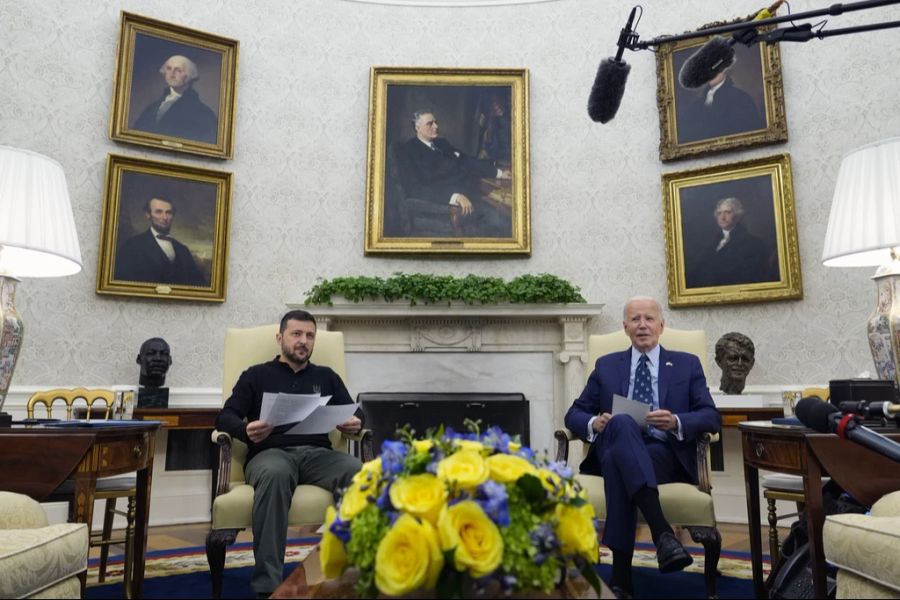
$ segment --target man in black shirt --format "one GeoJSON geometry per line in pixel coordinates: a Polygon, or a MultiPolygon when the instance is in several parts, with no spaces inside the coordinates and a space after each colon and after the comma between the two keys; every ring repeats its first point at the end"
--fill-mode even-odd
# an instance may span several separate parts
{"type": "MultiPolygon", "coordinates": [[[[292,310],[283,317],[276,338],[282,352],[271,361],[253,366],[242,373],[216,421],[216,427],[247,443],[249,448],[245,472],[247,482],[254,487],[253,534],[255,565],[251,586],[258,595],[268,597],[282,581],[282,577],[289,511],[294,491],[298,484],[314,485],[333,492],[348,486],[361,465],[360,461],[349,454],[333,450],[327,434],[307,435],[287,435],[291,425],[275,427],[259,419],[263,392],[330,395],[329,405],[354,403],[341,379],[331,368],[310,363],[315,341],[316,323],[312,314],[302,310],[292,310]]],[[[362,426],[359,412],[336,428],[342,432],[350,434],[358,433],[362,426]]]]}

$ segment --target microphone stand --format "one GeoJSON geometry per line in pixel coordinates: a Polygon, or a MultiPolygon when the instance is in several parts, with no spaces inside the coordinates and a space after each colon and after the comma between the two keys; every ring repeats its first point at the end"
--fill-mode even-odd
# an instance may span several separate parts
{"type": "MultiPolygon", "coordinates": [[[[695,31],[677,35],[661,36],[645,41],[639,41],[639,36],[633,33],[628,36],[626,47],[631,50],[646,50],[667,43],[725,33],[741,31],[750,31],[755,32],[757,27],[825,15],[836,16],[848,12],[899,4],[900,0],[864,0],[843,4],[834,4],[826,8],[764,19],[744,21],[695,31]]],[[[812,31],[812,25],[806,24],[792,27],[775,29],[760,36],[750,35],[748,45],[761,40],[769,42],[789,41],[804,42],[815,37],[819,39],[840,35],[900,27],[900,21],[885,22],[830,30],[812,31]]],[[[738,40],[744,42],[743,38],[738,40]]]]}

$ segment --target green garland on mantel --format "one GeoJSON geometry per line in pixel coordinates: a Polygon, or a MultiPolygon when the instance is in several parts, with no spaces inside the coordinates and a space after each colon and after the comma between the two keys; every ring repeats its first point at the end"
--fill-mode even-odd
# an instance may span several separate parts
{"type": "Polygon", "coordinates": [[[386,278],[363,276],[322,279],[306,294],[305,305],[332,305],[333,296],[341,296],[354,303],[366,300],[383,300],[389,302],[397,300],[408,300],[411,306],[420,303],[431,304],[457,301],[469,304],[526,303],[585,303],[579,288],[553,274],[520,275],[508,282],[500,278],[469,275],[462,277],[447,275],[442,276],[418,273],[413,274],[395,273],[392,277],[386,278]]]}

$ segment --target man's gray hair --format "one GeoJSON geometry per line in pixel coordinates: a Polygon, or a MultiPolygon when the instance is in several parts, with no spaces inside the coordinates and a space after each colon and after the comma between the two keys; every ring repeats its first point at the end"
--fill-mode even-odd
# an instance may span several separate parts
{"type": "Polygon", "coordinates": [[[180,55],[173,55],[166,60],[160,68],[159,72],[164,75],[165,73],[165,67],[171,60],[177,59],[185,65],[185,69],[188,76],[188,80],[192,82],[199,77],[198,69],[195,63],[187,57],[180,55]]]}
{"type": "Polygon", "coordinates": [[[623,322],[627,320],[627,313],[629,305],[633,302],[638,301],[646,301],[653,302],[656,306],[661,321],[665,321],[665,318],[662,306],[656,298],[645,296],[635,296],[627,300],[623,308],[623,322]]]}
{"type": "Polygon", "coordinates": [[[420,109],[413,112],[412,121],[414,128],[418,123],[420,117],[426,114],[434,114],[433,110],[427,109],[420,109]]]}
{"type": "Polygon", "coordinates": [[[728,197],[718,201],[714,211],[714,215],[724,205],[729,205],[737,218],[742,218],[745,212],[741,201],[735,197],[728,197]]]}

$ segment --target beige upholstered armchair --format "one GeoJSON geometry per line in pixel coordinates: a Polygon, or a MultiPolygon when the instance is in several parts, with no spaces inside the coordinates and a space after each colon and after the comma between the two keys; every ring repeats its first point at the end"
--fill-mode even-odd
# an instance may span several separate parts
{"type": "MultiPolygon", "coordinates": [[[[706,434],[698,443],[697,455],[699,486],[685,483],[672,483],[659,485],[660,502],[666,518],[672,525],[688,529],[693,540],[703,545],[705,554],[704,571],[707,594],[711,598],[716,596],[717,567],[721,549],[721,535],[717,529],[711,490],[708,456],[709,442],[717,440],[717,435],[706,434]]],[[[688,352],[697,355],[706,373],[706,333],[702,330],[681,330],[666,328],[660,338],[660,344],[668,349],[688,352]]],[[[589,336],[587,368],[591,369],[599,356],[627,349],[632,344],[623,330],[609,334],[589,336]]],[[[570,467],[576,469],[590,447],[567,428],[555,431],[557,443],[557,460],[567,461],[571,455],[570,467]]],[[[604,520],[606,516],[606,508],[603,477],[579,474],[575,477],[586,491],[598,518],[604,520]]]]}
{"type": "Polygon", "coordinates": [[[88,547],[88,529],[85,523],[69,523],[49,525],[43,509],[39,503],[25,495],[9,492],[0,492],[0,598],[80,598],[87,567],[88,547]]]}
{"type": "MultiPolygon", "coordinates": [[[[212,509],[212,523],[206,544],[214,598],[220,598],[226,546],[234,543],[238,531],[252,526],[253,487],[245,482],[243,469],[248,449],[244,443],[223,432],[213,431],[212,441],[220,447],[218,479],[212,509]]],[[[273,359],[280,351],[276,343],[277,323],[253,328],[226,330],[222,393],[224,402],[229,396],[240,374],[249,366],[273,359]]],[[[310,485],[301,485],[296,488],[289,512],[289,526],[298,526],[323,523],[326,508],[334,503],[332,494],[324,489],[310,485]]],[[[316,364],[328,366],[346,380],[343,333],[319,330],[317,334],[312,359],[316,364]]],[[[363,460],[371,459],[371,432],[364,430],[359,436],[345,437],[335,430],[331,435],[334,448],[349,451],[351,441],[360,445],[363,460]]]]}
{"type": "Polygon", "coordinates": [[[897,558],[900,553],[900,491],[895,491],[882,497],[872,506],[870,514],[841,514],[826,517],[823,532],[823,545],[826,559],[838,567],[837,580],[837,598],[900,598],[900,571],[897,567],[897,558]]]}

